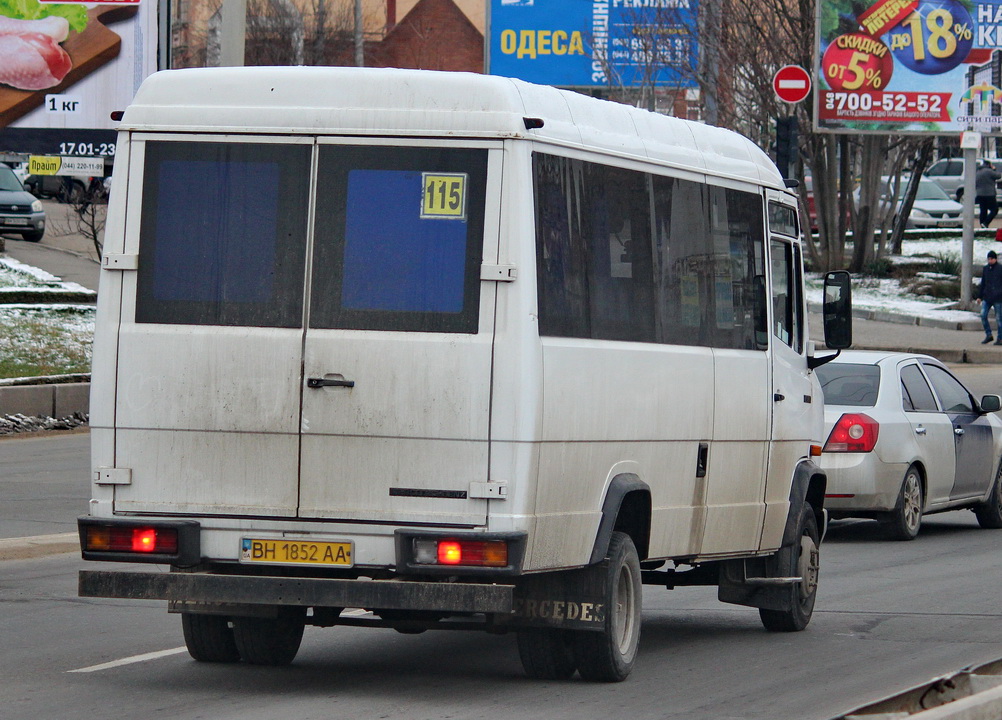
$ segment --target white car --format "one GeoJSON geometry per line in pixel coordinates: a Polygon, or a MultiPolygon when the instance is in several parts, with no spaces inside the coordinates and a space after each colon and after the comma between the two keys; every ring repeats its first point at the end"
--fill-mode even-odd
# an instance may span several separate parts
{"type": "MultiPolygon", "coordinates": [[[[906,224],[907,229],[926,228],[961,228],[963,221],[963,205],[949,197],[937,183],[923,176],[919,181],[917,193],[906,224]]],[[[883,214],[890,212],[892,207],[896,214],[904,198],[908,182],[907,176],[901,178],[896,199],[891,198],[891,184],[889,176],[882,176],[881,181],[881,192],[879,212],[883,214]]],[[[860,192],[858,187],[853,195],[858,205],[860,198],[860,192]]]]}
{"type": "Polygon", "coordinates": [[[982,528],[1002,528],[1002,421],[993,413],[1002,407],[999,395],[986,395],[978,402],[944,365],[930,356],[890,352],[848,351],[816,370],[824,392],[827,440],[819,463],[829,476],[824,505],[832,517],[869,517],[883,521],[892,537],[907,540],[917,536],[923,514],[966,508],[973,509],[982,528]]]}

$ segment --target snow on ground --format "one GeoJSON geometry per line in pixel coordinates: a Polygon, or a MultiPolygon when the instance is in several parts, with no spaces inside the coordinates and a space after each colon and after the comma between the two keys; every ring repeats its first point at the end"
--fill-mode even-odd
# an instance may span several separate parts
{"type": "MultiPolygon", "coordinates": [[[[854,277],[852,285],[852,303],[854,308],[886,311],[905,315],[959,322],[979,317],[978,313],[952,309],[953,302],[938,298],[917,295],[901,290],[898,280],[854,277]]],[[[904,240],[902,247],[902,257],[919,255],[955,257],[959,261],[961,257],[961,242],[959,238],[942,240],[904,240]]],[[[985,264],[988,250],[994,250],[1002,254],[1002,244],[993,240],[975,239],[973,245],[973,261],[976,269],[985,264]]],[[[806,294],[809,304],[821,304],[823,297],[821,275],[808,273],[806,294]]]]}

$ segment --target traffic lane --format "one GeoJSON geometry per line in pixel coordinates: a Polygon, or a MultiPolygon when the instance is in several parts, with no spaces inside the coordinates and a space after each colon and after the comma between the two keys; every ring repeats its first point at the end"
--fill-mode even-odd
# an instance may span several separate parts
{"type": "Polygon", "coordinates": [[[90,436],[88,431],[69,431],[64,433],[38,435],[26,433],[0,438],[0,538],[14,538],[76,531],[76,517],[87,513],[90,494],[90,436]]]}
{"type": "Polygon", "coordinates": [[[178,617],[166,614],[163,604],[75,598],[75,571],[83,565],[74,555],[0,565],[0,624],[12,650],[0,655],[5,688],[0,695],[24,700],[5,704],[5,718],[155,716],[232,718],[315,717],[386,718],[474,718],[508,716],[516,718],[756,718],[825,719],[961,667],[1002,656],[1002,625],[996,603],[1002,532],[980,530],[969,512],[929,517],[918,539],[907,543],[883,541],[874,522],[836,522],[822,548],[822,572],[817,609],[810,627],[800,634],[765,633],[754,609],[719,604],[712,588],[663,589],[644,586],[644,626],[637,668],[625,683],[535,682],[523,678],[513,635],[435,631],[412,637],[384,629],[308,628],[300,655],[289,669],[199,664],[183,653],[87,673],[67,672],[150,652],[177,649],[183,644],[178,617]]]}

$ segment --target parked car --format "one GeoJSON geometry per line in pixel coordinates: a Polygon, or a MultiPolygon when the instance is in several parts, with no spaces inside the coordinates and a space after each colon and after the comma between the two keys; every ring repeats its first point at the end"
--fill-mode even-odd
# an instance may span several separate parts
{"type": "Polygon", "coordinates": [[[46,216],[41,201],[32,196],[17,178],[11,168],[0,162],[0,233],[19,233],[25,241],[38,242],[44,235],[46,216]]]}
{"type": "Polygon", "coordinates": [[[41,198],[54,198],[61,202],[77,202],[82,199],[87,187],[85,178],[70,176],[48,175],[28,175],[24,182],[27,189],[35,196],[41,198]]]}
{"type": "MultiPolygon", "coordinates": [[[[964,191],[963,158],[944,158],[933,163],[923,175],[933,181],[949,196],[961,202],[964,191]]],[[[999,161],[982,158],[978,162],[979,166],[982,162],[990,162],[996,170],[1000,170],[1001,165],[999,161]]],[[[1002,189],[999,188],[997,197],[1002,203],[1002,189]]]]}
{"type": "Polygon", "coordinates": [[[982,528],[1002,528],[1002,421],[994,414],[1002,405],[999,395],[986,395],[978,402],[944,365],[930,356],[891,352],[848,351],[816,370],[824,393],[827,440],[819,463],[828,476],[825,504],[832,517],[865,517],[879,519],[895,539],[910,540],[918,534],[923,514],[966,508],[974,511],[982,528]]]}
{"type": "MultiPolygon", "coordinates": [[[[907,229],[924,228],[962,228],[962,219],[963,205],[959,202],[952,200],[933,180],[923,177],[919,179],[918,190],[906,223],[907,229]]],[[[895,215],[900,207],[907,189],[908,177],[904,176],[900,180],[896,198],[891,199],[891,177],[883,176],[881,180],[880,213],[887,213],[893,206],[895,215]]],[[[860,192],[858,187],[854,194],[856,202],[860,200],[860,192]]]]}

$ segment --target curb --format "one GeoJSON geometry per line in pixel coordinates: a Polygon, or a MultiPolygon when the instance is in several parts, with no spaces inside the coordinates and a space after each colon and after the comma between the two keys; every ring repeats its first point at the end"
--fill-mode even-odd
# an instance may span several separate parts
{"type": "MultiPolygon", "coordinates": [[[[852,316],[859,319],[906,325],[912,325],[932,328],[962,331],[982,330],[982,325],[978,317],[962,320],[949,320],[911,315],[885,310],[862,308],[852,308],[852,316]]],[[[808,313],[821,314],[823,307],[821,303],[812,302],[808,304],[808,313]]]]}
{"type": "Polygon", "coordinates": [[[0,539],[0,561],[39,558],[59,554],[74,552],[80,552],[80,542],[78,533],[74,532],[18,538],[12,538],[0,539]]]}
{"type": "Polygon", "coordinates": [[[856,709],[833,720],[889,720],[893,719],[936,720],[995,720],[1002,716],[1002,658],[974,667],[968,667],[954,673],[937,678],[888,698],[856,709]]]}
{"type": "Polygon", "coordinates": [[[22,415],[60,418],[77,414],[88,415],[89,409],[90,382],[42,382],[38,384],[0,384],[0,417],[11,415],[22,415]]]}

